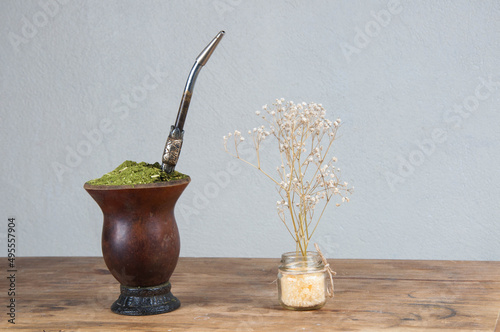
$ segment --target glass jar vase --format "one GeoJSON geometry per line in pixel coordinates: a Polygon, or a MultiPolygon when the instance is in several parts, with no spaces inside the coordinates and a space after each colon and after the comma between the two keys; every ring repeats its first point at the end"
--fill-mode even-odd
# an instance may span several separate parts
{"type": "Polygon", "coordinates": [[[281,262],[279,269],[277,282],[278,286],[278,295],[281,306],[287,309],[294,310],[314,310],[323,307],[326,302],[327,292],[327,281],[326,268],[320,255],[316,252],[308,252],[305,257],[299,252],[289,252],[282,255],[281,262]]]}

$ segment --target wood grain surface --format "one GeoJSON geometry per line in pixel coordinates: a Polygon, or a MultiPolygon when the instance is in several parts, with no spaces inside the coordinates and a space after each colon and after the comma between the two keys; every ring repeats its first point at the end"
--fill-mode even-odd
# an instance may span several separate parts
{"type": "MultiPolygon", "coordinates": [[[[238,331],[378,331],[386,330],[401,331],[494,331],[500,312],[500,262],[369,260],[329,260],[337,274],[335,278],[335,298],[329,300],[325,307],[317,311],[295,312],[282,309],[277,300],[276,278],[278,259],[224,258],[181,258],[171,280],[173,294],[181,300],[181,308],[173,312],[161,315],[137,317],[122,316],[112,313],[109,308],[119,294],[119,285],[108,271],[101,257],[56,257],[36,258],[32,257],[16,259],[16,324],[8,323],[8,278],[2,277],[0,284],[2,315],[0,329],[8,331],[238,331]]],[[[6,266],[3,273],[8,276],[6,266]]]]}

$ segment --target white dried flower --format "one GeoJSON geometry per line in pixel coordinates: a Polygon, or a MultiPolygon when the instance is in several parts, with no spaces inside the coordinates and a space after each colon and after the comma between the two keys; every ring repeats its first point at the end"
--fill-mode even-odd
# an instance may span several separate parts
{"type": "MultiPolygon", "coordinates": [[[[259,111],[255,111],[256,115],[262,117],[269,127],[263,125],[247,131],[252,138],[257,157],[256,165],[248,160],[244,160],[264,173],[276,184],[281,200],[277,201],[277,210],[281,220],[287,227],[302,252],[307,249],[313,230],[319,221],[318,216],[324,214],[314,214],[316,208],[322,209],[332,200],[334,195],[338,195],[336,206],[343,202],[349,202],[348,194],[353,190],[348,187],[347,182],[340,182],[340,169],[333,166],[338,158],[328,156],[337,131],[340,126],[340,118],[333,122],[326,118],[326,111],[321,104],[303,102],[296,104],[292,101],[286,102],[284,98],[278,98],[270,108],[266,104],[261,108],[271,116],[267,118],[259,111]],[[281,161],[274,174],[279,177],[275,179],[266,172],[260,158],[262,152],[261,145],[269,135],[277,141],[281,161]],[[317,219],[314,223],[313,218],[317,219]]],[[[226,142],[231,133],[224,137],[224,150],[239,159],[243,159],[238,152],[240,142],[245,140],[239,131],[234,131],[235,139],[234,147],[226,142]],[[231,153],[230,148],[235,149],[235,154],[231,153]]]]}

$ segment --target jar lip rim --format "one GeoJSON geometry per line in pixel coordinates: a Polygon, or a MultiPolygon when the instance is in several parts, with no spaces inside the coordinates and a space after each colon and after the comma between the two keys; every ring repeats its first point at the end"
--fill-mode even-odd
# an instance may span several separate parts
{"type": "Polygon", "coordinates": [[[314,251],[307,251],[304,257],[301,252],[297,252],[288,252],[283,254],[281,259],[281,263],[279,267],[280,270],[290,272],[294,271],[298,272],[315,271],[319,268],[320,269],[324,268],[323,262],[318,252],[314,251]]]}
{"type": "Polygon", "coordinates": [[[282,257],[304,257],[315,256],[319,256],[318,252],[314,251],[306,251],[306,256],[303,256],[301,252],[293,251],[291,252],[286,252],[282,254],[282,257]]]}

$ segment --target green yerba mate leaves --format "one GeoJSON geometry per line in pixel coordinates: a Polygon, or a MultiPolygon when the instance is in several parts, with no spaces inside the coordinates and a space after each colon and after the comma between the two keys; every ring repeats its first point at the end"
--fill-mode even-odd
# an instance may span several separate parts
{"type": "Polygon", "coordinates": [[[105,174],[100,178],[88,181],[87,184],[94,185],[129,185],[144,184],[169,181],[187,178],[188,176],[179,172],[175,171],[169,174],[161,170],[161,165],[157,162],[153,164],[149,164],[145,162],[138,163],[133,161],[125,161],[113,171],[105,174]]]}

